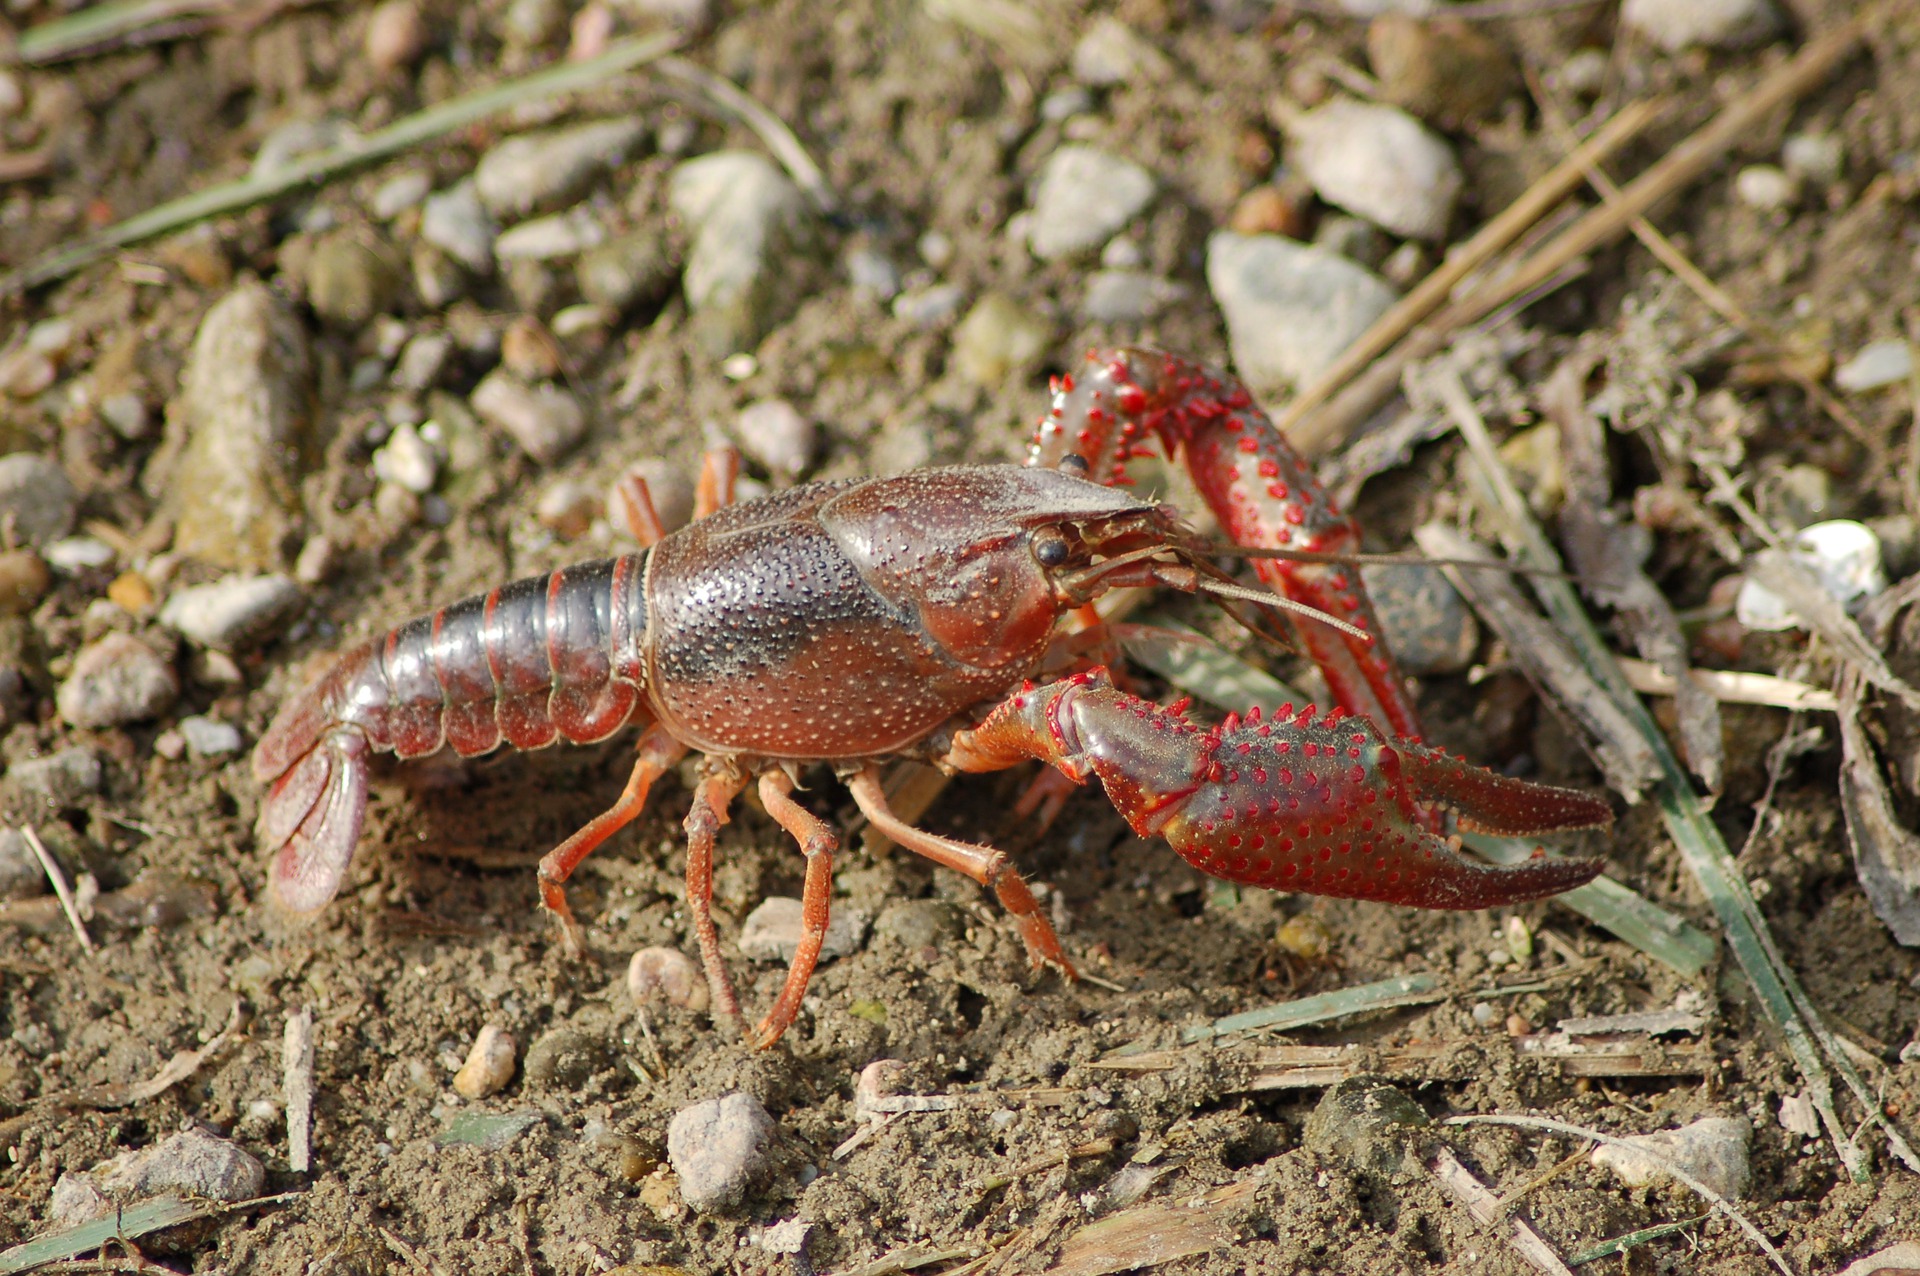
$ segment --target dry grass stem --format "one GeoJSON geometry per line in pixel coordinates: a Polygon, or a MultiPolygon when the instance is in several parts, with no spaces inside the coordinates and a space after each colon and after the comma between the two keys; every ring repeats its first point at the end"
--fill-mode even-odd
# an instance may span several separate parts
{"type": "Polygon", "coordinates": [[[82,949],[91,956],[95,951],[95,947],[88,933],[64,874],[31,825],[22,825],[21,833],[39,862],[82,949]]]}
{"type": "MultiPolygon", "coordinates": [[[[1766,706],[1795,711],[1837,712],[1840,700],[1834,693],[1796,680],[1756,673],[1693,668],[1688,671],[1692,681],[1720,702],[1766,706]]],[[[1616,660],[1636,692],[1655,695],[1672,695],[1676,689],[1675,679],[1663,669],[1646,661],[1620,655],[1616,660]]]]}
{"type": "Polygon", "coordinates": [[[287,1017],[283,1050],[284,1091],[289,1149],[289,1169],[296,1174],[306,1174],[311,1168],[312,1109],[314,1096],[313,1019],[310,1008],[302,1007],[287,1017]]]}
{"type": "Polygon", "coordinates": [[[1504,1223],[1510,1227],[1508,1242],[1523,1259],[1536,1269],[1552,1276],[1573,1276],[1572,1272],[1531,1225],[1524,1219],[1511,1217],[1505,1204],[1458,1161],[1450,1150],[1443,1149],[1436,1155],[1432,1168],[1436,1179],[1445,1191],[1483,1227],[1496,1230],[1504,1223]]]}

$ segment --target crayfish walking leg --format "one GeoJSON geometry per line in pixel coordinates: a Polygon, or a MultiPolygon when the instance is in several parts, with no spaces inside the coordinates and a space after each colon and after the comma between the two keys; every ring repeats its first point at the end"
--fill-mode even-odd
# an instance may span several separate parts
{"type": "Polygon", "coordinates": [[[1475,909],[1546,897],[1585,883],[1600,873],[1601,861],[1536,859],[1506,868],[1477,865],[1457,855],[1457,842],[1430,832],[1436,809],[1452,809],[1465,827],[1511,836],[1603,826],[1612,820],[1609,804],[1592,795],[1499,776],[1407,738],[1390,738],[1365,717],[1288,708],[1264,720],[1257,710],[1210,728],[1189,721],[1179,713],[1115,690],[1103,668],[1010,695],[975,729],[958,733],[942,763],[960,771],[994,771],[1027,759],[1041,759],[1079,783],[1095,776],[1138,835],[1164,837],[1187,861],[1210,875],[1254,886],[1431,908],[1475,909]]]}

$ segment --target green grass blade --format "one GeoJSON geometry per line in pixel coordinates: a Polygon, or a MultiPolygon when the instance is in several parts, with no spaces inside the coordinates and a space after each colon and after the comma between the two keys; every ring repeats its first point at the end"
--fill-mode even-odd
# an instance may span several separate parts
{"type": "Polygon", "coordinates": [[[597,58],[552,67],[432,107],[351,143],[300,159],[283,168],[212,187],[153,208],[36,259],[0,278],[0,297],[9,297],[64,277],[120,249],[219,216],[241,211],[403,152],[506,109],[557,94],[586,88],[659,58],[678,47],[679,37],[671,33],[616,42],[597,58]]]}

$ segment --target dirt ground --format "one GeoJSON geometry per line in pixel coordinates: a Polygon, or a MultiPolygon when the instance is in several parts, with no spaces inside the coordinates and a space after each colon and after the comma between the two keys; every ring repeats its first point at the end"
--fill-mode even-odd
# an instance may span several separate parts
{"type": "MultiPolygon", "coordinates": [[[[419,224],[368,212],[383,183],[412,171],[445,188],[508,134],[575,118],[639,117],[648,138],[581,197],[610,223],[680,249],[667,177],[685,158],[763,142],[642,71],[552,108],[492,119],[346,178],[128,252],[8,303],[7,350],[44,319],[75,322],[52,381],[0,396],[0,449],[54,457],[79,491],[81,532],[116,547],[113,561],[64,568],[5,632],[10,765],[84,744],[105,763],[93,792],[0,787],[7,825],[32,824],[105,892],[156,880],[169,906],[92,926],[99,950],[84,960],[65,925],[0,928],[0,1245],[42,1232],[55,1180],[198,1123],[260,1158],[279,1200],[144,1248],[170,1271],[364,1273],[1048,1271],[1090,1221],[1135,1203],[1179,1206],[1227,1188],[1212,1245],[1154,1268],[1169,1272],[1529,1271],[1500,1228],[1476,1225],[1420,1168],[1370,1169],[1302,1143],[1319,1089],[1251,1090],[1242,1046],[1198,1048],[1157,1073],[1095,1067],[1119,1047],[1176,1048],[1183,1028],[1266,1003],[1403,974],[1432,973],[1459,996],[1291,1035],[1298,1044],[1443,1045],[1455,1066],[1398,1079],[1428,1116],[1528,1112],[1626,1134],[1730,1115],[1752,1123],[1752,1181],[1741,1208],[1800,1271],[1822,1273],[1920,1232],[1920,1181],[1873,1148],[1871,1181],[1850,1182],[1828,1144],[1782,1126],[1802,1083],[1729,958],[1689,981],[1553,903],[1459,915],[1223,888],[1129,831],[1096,791],[1077,794],[1045,837],[1007,814],[1027,774],[964,778],[931,808],[927,827],[1014,850],[1089,980],[1030,971],[1015,929],[975,885],[906,854],[842,856],[833,906],[879,920],[857,950],[820,968],[796,1025],[774,1049],[754,1053],[689,1009],[635,1010],[624,983],[628,955],[653,944],[694,952],[681,881],[688,771],[573,879],[590,957],[568,961],[538,906],[531,863],[614,797],[629,764],[628,742],[378,769],[369,820],[338,900],[308,924],[269,911],[247,750],[324,654],[475,590],[629,547],[602,522],[573,536],[541,524],[539,501],[566,480],[597,492],[642,457],[693,474],[708,431],[754,400],[786,397],[822,432],[802,478],[1019,455],[1048,381],[1090,347],[1138,339],[1225,364],[1228,342],[1203,271],[1205,240],[1286,154],[1270,103],[1364,80],[1366,25],[1327,5],[1041,0],[980,8],[899,0],[721,5],[685,49],[789,124],[843,201],[794,275],[806,291],[743,363],[721,366],[671,286],[558,340],[563,384],[589,407],[585,441],[543,465],[491,430],[478,463],[413,502],[376,496],[371,457],[393,424],[387,366],[411,335],[459,334],[434,393],[464,397],[501,357],[502,334],[528,314],[548,324],[579,298],[565,263],[476,274],[436,306],[405,269],[369,323],[321,318],[308,294],[314,241],[344,225],[406,262],[419,224]],[[274,639],[212,661],[129,600],[128,571],[165,591],[227,571],[172,557],[148,473],[201,316],[249,277],[289,297],[311,348],[310,419],[295,537],[331,536],[339,552],[274,639]],[[1154,319],[1121,325],[1083,318],[1088,259],[1041,264],[1009,232],[1041,163],[1063,140],[1093,141],[1151,170],[1162,188],[1129,233],[1142,268],[1183,288],[1154,319]],[[1690,997],[1709,1010],[1706,1067],[1686,1076],[1579,1079],[1514,1047],[1506,1024],[1670,1008],[1690,997]],[[673,1113],[735,1089],[757,1096],[779,1127],[769,1168],[738,1210],[692,1214],[661,1167],[673,1113]],[[954,317],[918,323],[854,286],[842,264],[856,247],[890,256],[908,285],[1007,296],[1046,333],[1039,353],[987,384],[958,368],[954,317]],[[81,731],[53,707],[79,645],[115,629],[142,636],[176,664],[181,693],[150,722],[81,731]],[[571,1029],[579,1057],[472,1105],[450,1090],[452,1070],[488,1022],[527,1044],[571,1029]],[[1068,53],[1099,17],[1117,17],[1164,56],[1162,69],[1076,98],[1068,53]],[[313,1170],[289,1170],[281,1060],[283,1023],[303,1007],[315,1020],[313,1170]],[[895,1117],[853,1149],[855,1076],[874,1059],[903,1060],[908,1093],[997,1096],[895,1117]],[[129,1106],[100,1107],[75,1093],[140,1082],[226,1025],[239,1000],[246,1026],[186,1080],[129,1106]],[[499,1147],[437,1139],[472,1107],[534,1118],[499,1147]],[[1474,994],[1517,977],[1498,965],[1511,913],[1536,937],[1527,992],[1474,994]],[[240,726],[246,747],[210,757],[176,748],[189,714],[240,726]],[[1275,940],[1295,917],[1324,926],[1331,950],[1304,961],[1275,940]],[[795,1217],[812,1225],[804,1256],[770,1252],[765,1229],[795,1217]],[[134,393],[151,425],[123,430],[101,414],[110,389],[134,393]]],[[[369,58],[367,5],[244,7],[244,23],[11,72],[0,149],[46,160],[0,189],[0,260],[9,265],[244,169],[264,139],[293,120],[348,119],[364,130],[563,55],[576,14],[564,0],[425,4],[421,45],[384,69],[369,58]]],[[[1857,55],[1656,217],[1681,249],[1760,323],[1834,359],[1910,330],[1920,262],[1913,175],[1920,144],[1920,6],[1897,3],[1857,55]],[[1841,139],[1842,173],[1783,209],[1753,207],[1733,178],[1808,131],[1841,139]]],[[[1734,707],[1719,821],[1785,955],[1901,1123],[1919,1102],[1920,956],[1893,943],[1856,883],[1839,811],[1837,734],[1788,763],[1761,837],[1747,841],[1784,711],[1734,707]]],[[[1686,347],[1716,323],[1643,249],[1614,245],[1528,315],[1510,372],[1531,388],[1577,340],[1659,311],[1679,371],[1738,410],[1742,476],[1778,513],[1813,484],[1817,517],[1906,518],[1907,392],[1848,397],[1864,435],[1838,429],[1790,378],[1758,374],[1739,340],[1686,347]]],[[[1526,5],[1474,25],[1578,117],[1595,105],[1563,86],[1576,53],[1604,52],[1604,101],[1661,94],[1668,113],[1613,165],[1635,173],[1851,7],[1797,0],[1781,38],[1745,51],[1664,53],[1617,29],[1613,4],[1526,5]]],[[[1705,1209],[1679,1187],[1625,1187],[1564,1136],[1472,1126],[1445,1135],[1464,1165],[1523,1209],[1562,1256],[1705,1209]]],[[[1435,676],[1419,688],[1435,737],[1485,764],[1595,788],[1599,776],[1489,646],[1490,682],[1435,676]]],[[[765,814],[745,808],[722,834],[715,912],[748,1009],[770,1005],[784,972],[731,942],[761,899],[800,894],[802,860],[765,814]]],[[[1562,154],[1518,81],[1488,114],[1449,131],[1470,179],[1452,229],[1462,240],[1562,154]]],[[[1402,549],[1414,523],[1461,506],[1454,441],[1435,442],[1360,489],[1372,549],[1402,549]]],[[[1713,916],[1651,811],[1625,805],[1602,850],[1617,880],[1711,932],[1713,916]]],[[[1713,1217],[1583,1270],[1759,1272],[1769,1263],[1731,1222],[1713,1217]]],[[[1673,518],[1658,524],[1655,578],[1698,635],[1727,609],[1711,538],[1673,518]]],[[[1827,677],[1794,634],[1727,642],[1724,623],[1695,652],[1708,664],[1827,677]]],[[[1661,481],[1645,444],[1615,436],[1620,497],[1661,481]]],[[[857,812],[824,771],[802,799],[842,828],[857,812]]],[[[674,5],[608,9],[624,35],[674,5]]],[[[1493,424],[1503,434],[1538,420],[1531,393],[1493,424]]],[[[58,12],[18,0],[4,18],[22,31],[58,12]]],[[[1303,201],[1303,236],[1333,212],[1303,201]]]]}

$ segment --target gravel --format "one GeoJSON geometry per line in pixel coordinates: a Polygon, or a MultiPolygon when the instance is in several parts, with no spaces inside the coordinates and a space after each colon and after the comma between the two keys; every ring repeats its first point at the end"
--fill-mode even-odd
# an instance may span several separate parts
{"type": "Polygon", "coordinates": [[[1668,0],[1623,0],[1618,17],[1622,26],[1646,36],[1662,49],[1672,53],[1693,45],[1724,49],[1748,47],[1772,38],[1781,28],[1783,18],[1771,0],[1687,0],[1686,4],[1668,0]]]}
{"type": "Polygon", "coordinates": [[[638,1008],[661,1000],[669,1005],[697,1012],[705,1010],[710,1003],[710,991],[699,965],[677,949],[651,947],[638,950],[631,960],[627,974],[627,987],[630,998],[638,1008]]]}
{"type": "Polygon", "coordinates": [[[734,434],[744,455],[773,473],[788,478],[797,477],[810,466],[818,443],[818,426],[785,399],[767,399],[751,403],[742,409],[735,421],[734,434]]]}
{"type": "Polygon", "coordinates": [[[232,1203],[261,1195],[267,1178],[262,1162],[233,1143],[195,1125],[144,1149],[125,1153],[88,1170],[63,1172],[53,1188],[50,1205],[51,1222],[65,1227],[112,1214],[120,1205],[164,1193],[179,1193],[232,1203]]]}
{"type": "Polygon", "coordinates": [[[755,152],[720,151],[681,164],[672,175],[668,197],[673,210],[693,232],[684,274],[684,288],[701,348],[714,358],[751,349],[799,300],[787,259],[812,248],[813,215],[800,191],[775,164],[755,152]]]}
{"type": "Polygon", "coordinates": [[[1750,1146],[1753,1130],[1746,1118],[1708,1117],[1678,1129],[1625,1137],[1620,1141],[1628,1146],[1604,1144],[1594,1149],[1590,1158],[1594,1165],[1609,1169],[1632,1188],[1674,1181],[1668,1166],[1673,1165],[1730,1201],[1744,1197],[1750,1182],[1750,1146]]]}
{"type": "Polygon", "coordinates": [[[230,576],[214,583],[180,589],[171,594],[159,612],[160,621],[199,645],[231,652],[254,646],[276,635],[306,599],[303,589],[290,577],[278,573],[259,576],[230,576]]]}
{"type": "Polygon", "coordinates": [[[31,453],[15,453],[0,458],[0,526],[9,526],[19,542],[34,546],[44,546],[65,536],[72,527],[78,507],[78,495],[62,468],[50,459],[31,453]]]}
{"type": "Polygon", "coordinates": [[[752,1187],[767,1174],[776,1125],[758,1099],[743,1092],[734,1092],[678,1111],[668,1127],[668,1155],[686,1204],[699,1212],[722,1212],[739,1207],[752,1187]]]}
{"type": "MultiPolygon", "coordinates": [[[[769,896],[753,909],[742,924],[737,943],[743,955],[756,960],[790,962],[798,948],[802,933],[803,903],[795,897],[769,896]]],[[[848,955],[860,949],[869,925],[869,916],[865,913],[842,904],[831,910],[820,957],[824,961],[848,955]]]]}
{"type": "Polygon", "coordinates": [[[1091,146],[1072,144],[1060,147],[1048,159],[1036,179],[1027,234],[1032,253],[1044,262],[1090,253],[1134,219],[1152,200],[1158,186],[1153,175],[1139,164],[1091,146]]]}
{"type": "Polygon", "coordinates": [[[557,462],[584,438],[588,424],[584,408],[568,390],[550,385],[525,386],[503,372],[496,372],[483,379],[470,396],[471,408],[480,419],[510,435],[533,460],[545,466],[557,462]]]}
{"type": "MultiPolygon", "coordinates": [[[[470,179],[425,199],[419,231],[422,240],[439,249],[468,270],[483,274],[490,271],[494,263],[493,246],[498,234],[497,225],[481,200],[474,181],[470,179]]],[[[416,278],[419,273],[419,263],[416,259],[416,278]]]]}
{"type": "Polygon", "coordinates": [[[74,661],[72,672],[59,688],[55,699],[61,716],[74,726],[95,729],[119,726],[155,718],[171,705],[179,693],[179,682],[171,665],[141,641],[124,634],[110,634],[82,650],[74,661]]]}
{"type": "Polygon", "coordinates": [[[279,569],[287,541],[302,519],[298,490],[298,463],[310,414],[308,346],[303,328],[283,299],[264,284],[249,281],[236,287],[206,312],[181,377],[182,390],[169,409],[167,443],[144,477],[148,488],[161,490],[160,513],[175,522],[174,551],[219,567],[259,571],[279,569]]]}
{"type": "Polygon", "coordinates": [[[1338,99],[1288,122],[1288,156],[1321,198],[1400,236],[1430,240],[1444,237],[1465,178],[1449,144],[1406,112],[1395,107],[1338,99]]]}
{"type": "Polygon", "coordinates": [[[578,197],[600,174],[621,163],[638,148],[647,135],[647,125],[637,118],[594,121],[573,126],[518,135],[502,140],[482,156],[474,171],[474,189],[487,212],[504,221],[516,220],[545,209],[559,207],[578,197]]]}
{"type": "Polygon", "coordinates": [[[1303,383],[1318,375],[1396,299],[1392,288],[1363,268],[1329,251],[1276,236],[1243,236],[1218,231],[1208,240],[1207,283],[1226,319],[1235,365],[1258,397],[1270,397],[1290,385],[1303,383]]]}
{"type": "Polygon", "coordinates": [[[515,1040],[504,1028],[492,1023],[482,1026],[452,1083],[454,1090],[464,1098],[478,1100],[499,1092],[511,1081],[515,1071],[517,1047],[515,1040]]]}
{"type": "Polygon", "coordinates": [[[104,766],[98,754],[88,747],[75,745],[45,756],[16,761],[8,768],[7,777],[12,786],[24,793],[40,796],[57,805],[70,805],[102,790],[105,780],[104,766]]]}

